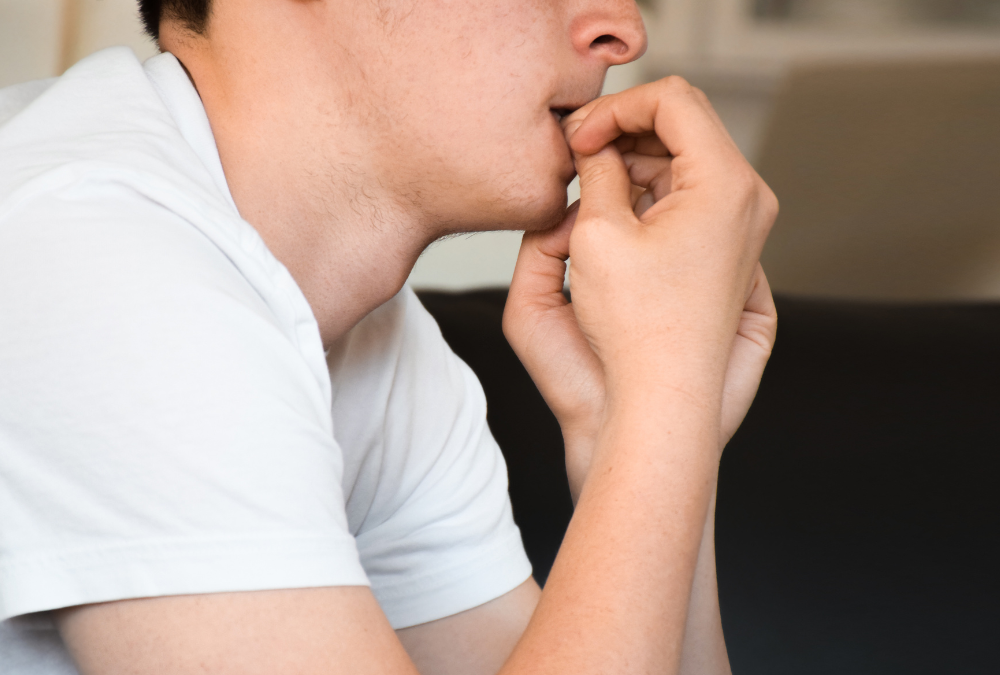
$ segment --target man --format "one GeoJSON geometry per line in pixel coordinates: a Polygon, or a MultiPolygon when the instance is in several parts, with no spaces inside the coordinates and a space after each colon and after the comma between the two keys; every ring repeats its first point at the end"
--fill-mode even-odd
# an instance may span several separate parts
{"type": "Polygon", "coordinates": [[[773,341],[776,315],[757,260],[777,203],[736,149],[703,95],[675,78],[595,101],[606,69],[641,55],[647,38],[632,0],[403,1],[309,0],[144,0],[140,11],[165,53],[141,65],[126,50],[103,51],[56,79],[0,93],[0,314],[4,319],[0,348],[0,671],[31,673],[720,673],[728,671],[716,597],[711,524],[720,451],[748,409],[773,341]],[[506,497],[504,465],[486,427],[482,392],[403,283],[421,250],[444,234],[501,228],[526,230],[505,318],[505,332],[563,426],[576,512],[543,593],[531,579],[506,497]],[[581,205],[566,215],[564,190],[575,169],[581,177],[581,205]],[[565,260],[572,255],[573,304],[561,296],[565,260]]]}

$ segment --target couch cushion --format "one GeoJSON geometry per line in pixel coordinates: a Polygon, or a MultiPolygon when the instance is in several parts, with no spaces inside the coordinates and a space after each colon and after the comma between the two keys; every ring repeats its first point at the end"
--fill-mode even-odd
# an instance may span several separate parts
{"type": "MultiPolygon", "coordinates": [[[[723,457],[717,518],[718,568],[723,619],[734,672],[741,674],[996,673],[993,641],[1000,632],[1000,583],[1000,488],[1000,305],[885,305],[815,301],[778,297],[779,338],[754,405],[723,457]]],[[[507,458],[514,513],[538,578],[544,581],[571,513],[558,426],[501,334],[504,289],[457,294],[421,293],[454,350],[478,373],[487,394],[490,425],[507,458]]]]}

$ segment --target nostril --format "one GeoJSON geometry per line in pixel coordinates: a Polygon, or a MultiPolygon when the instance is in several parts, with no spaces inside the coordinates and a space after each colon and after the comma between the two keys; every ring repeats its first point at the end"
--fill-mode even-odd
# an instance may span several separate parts
{"type": "Polygon", "coordinates": [[[628,50],[628,46],[621,39],[609,34],[605,34],[597,37],[591,43],[591,48],[604,48],[609,50],[616,54],[625,54],[628,50]]]}

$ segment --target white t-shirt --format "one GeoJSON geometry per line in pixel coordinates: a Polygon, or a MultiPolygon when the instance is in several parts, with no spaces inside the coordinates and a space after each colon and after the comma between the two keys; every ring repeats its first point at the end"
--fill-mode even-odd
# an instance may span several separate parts
{"type": "Polygon", "coordinates": [[[294,280],[235,209],[201,101],[176,59],[167,53],[140,64],[129,50],[117,47],[85,59],[60,78],[0,90],[0,672],[62,675],[76,672],[45,612],[54,608],[126,598],[266,589],[368,584],[395,628],[449,616],[501,596],[527,579],[531,571],[511,514],[504,461],[486,425],[484,395],[474,373],[449,350],[434,321],[408,288],[368,316],[325,355],[312,311],[294,280]]]}

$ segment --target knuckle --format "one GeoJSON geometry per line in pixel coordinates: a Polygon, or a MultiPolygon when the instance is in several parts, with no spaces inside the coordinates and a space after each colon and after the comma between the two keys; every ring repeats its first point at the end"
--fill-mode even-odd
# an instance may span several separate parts
{"type": "Polygon", "coordinates": [[[753,211],[756,217],[755,220],[760,231],[765,237],[770,233],[778,213],[779,204],[777,198],[774,193],[766,184],[763,180],[758,177],[756,189],[753,195],[753,211]]]}
{"type": "Polygon", "coordinates": [[[571,114],[570,119],[578,119],[582,120],[596,114],[605,113],[609,108],[613,110],[617,100],[616,95],[603,95],[591,101],[575,111],[571,114]]]}
{"type": "Polygon", "coordinates": [[[777,217],[780,211],[780,202],[776,195],[771,188],[764,184],[765,196],[765,201],[768,215],[772,221],[777,217]]]}
{"type": "Polygon", "coordinates": [[[595,214],[579,220],[574,233],[574,244],[577,249],[582,245],[588,245],[594,238],[596,232],[604,228],[607,220],[606,216],[602,214],[595,214]]]}
{"type": "Polygon", "coordinates": [[[588,184],[603,183],[613,178],[616,168],[610,161],[600,157],[593,157],[586,168],[585,175],[581,175],[581,182],[588,184]]]}
{"type": "Polygon", "coordinates": [[[776,218],[778,214],[780,205],[777,197],[773,191],[763,180],[758,178],[759,187],[758,190],[758,199],[762,213],[769,223],[772,223],[776,218]]]}
{"type": "Polygon", "coordinates": [[[731,179],[730,186],[734,193],[749,201],[756,201],[759,191],[760,183],[762,183],[755,172],[747,164],[738,168],[731,179]]]}
{"type": "Polygon", "coordinates": [[[769,232],[777,216],[779,207],[778,200],[775,194],[759,175],[747,164],[734,171],[727,183],[727,187],[731,194],[743,205],[741,209],[752,215],[751,220],[765,235],[769,232]]]}
{"type": "Polygon", "coordinates": [[[660,80],[661,85],[664,93],[671,95],[685,94],[690,95],[692,87],[686,79],[677,75],[671,75],[660,80]]]}
{"type": "Polygon", "coordinates": [[[592,230],[594,232],[600,236],[607,232],[617,229],[619,225],[614,219],[604,214],[603,214],[595,218],[592,230]]]}
{"type": "Polygon", "coordinates": [[[618,228],[613,219],[604,214],[595,214],[578,224],[578,229],[574,234],[575,238],[574,246],[577,250],[600,251],[606,246],[608,236],[618,228]]]}
{"type": "Polygon", "coordinates": [[[512,345],[516,343],[520,337],[518,329],[520,324],[516,299],[513,303],[509,301],[502,316],[502,331],[504,336],[512,345]]]}

